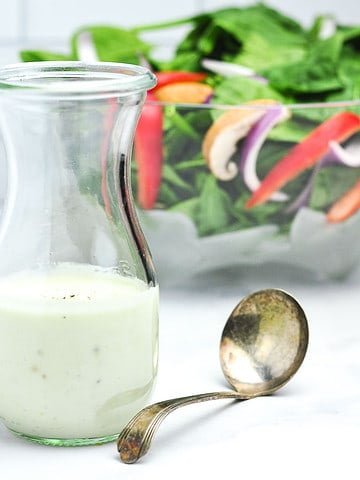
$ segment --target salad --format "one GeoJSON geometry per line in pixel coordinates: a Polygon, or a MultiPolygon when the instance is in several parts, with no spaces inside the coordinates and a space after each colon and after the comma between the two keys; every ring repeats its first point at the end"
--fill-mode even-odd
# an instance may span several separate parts
{"type": "Polygon", "coordinates": [[[360,26],[339,25],[332,16],[318,16],[307,30],[293,19],[261,3],[243,8],[227,8],[165,23],[139,26],[131,29],[111,26],[88,26],[76,31],[71,40],[71,51],[67,55],[45,51],[21,51],[21,59],[27,61],[78,59],[78,37],[83,31],[90,32],[99,60],[104,61],[148,64],[158,77],[158,84],[149,95],[136,131],[133,185],[139,205],[145,210],[156,209],[182,213],[193,222],[200,237],[247,229],[261,225],[277,225],[283,234],[289,231],[296,215],[304,207],[324,213],[329,224],[345,222],[360,210],[360,26]],[[172,57],[165,61],[156,57],[156,47],[143,40],[142,34],[147,31],[172,28],[180,25],[189,25],[189,31],[178,44],[172,57]]]}

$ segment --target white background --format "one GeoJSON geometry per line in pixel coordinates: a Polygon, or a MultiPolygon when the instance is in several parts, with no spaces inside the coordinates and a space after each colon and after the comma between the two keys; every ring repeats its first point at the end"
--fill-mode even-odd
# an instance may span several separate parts
{"type": "MultiPolygon", "coordinates": [[[[81,25],[96,23],[107,23],[128,26],[190,15],[212,8],[218,8],[228,5],[245,5],[253,2],[250,0],[227,1],[221,0],[181,0],[177,1],[167,0],[0,0],[0,65],[17,61],[17,53],[20,48],[65,49],[67,40],[72,31],[81,25]]],[[[311,18],[318,12],[327,13],[335,13],[342,22],[360,22],[360,8],[358,0],[271,0],[268,4],[281,8],[286,12],[293,15],[305,24],[309,24],[311,18]]],[[[168,31],[159,36],[155,35],[154,39],[166,43],[175,41],[178,34],[174,32],[168,31]]]]}

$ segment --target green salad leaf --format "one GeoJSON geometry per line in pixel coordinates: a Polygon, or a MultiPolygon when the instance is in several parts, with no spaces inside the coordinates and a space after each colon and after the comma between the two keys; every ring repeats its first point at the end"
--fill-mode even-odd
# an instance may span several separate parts
{"type": "Polygon", "coordinates": [[[232,203],[230,197],[224,189],[220,188],[214,176],[208,174],[205,180],[199,198],[198,214],[197,223],[200,235],[206,235],[215,233],[228,226],[232,217],[232,203]]]}
{"type": "Polygon", "coordinates": [[[299,61],[303,59],[306,51],[305,46],[301,44],[273,43],[263,36],[258,33],[250,32],[241,49],[239,54],[232,58],[232,62],[246,66],[253,69],[258,72],[262,72],[272,68],[299,61]]]}
{"type": "MultiPolygon", "coordinates": [[[[164,64],[167,69],[174,69],[180,65],[184,69],[197,70],[201,68],[200,62],[203,57],[217,58],[242,63],[253,68],[264,68],[270,64],[266,63],[266,55],[275,45],[284,57],[294,61],[302,57],[305,41],[304,30],[297,22],[264,4],[260,3],[253,6],[242,8],[225,8],[183,20],[184,23],[192,23],[193,27],[183,40],[178,44],[175,57],[172,61],[164,64]],[[257,58],[261,50],[261,59],[257,58]]],[[[275,55],[270,55],[274,62],[278,63],[280,58],[275,55]]]]}
{"type": "Polygon", "coordinates": [[[168,210],[171,210],[169,211],[179,212],[184,214],[191,219],[192,219],[195,224],[197,224],[197,221],[199,213],[199,199],[198,197],[194,197],[192,198],[179,202],[168,210]]]}
{"type": "Polygon", "coordinates": [[[74,60],[77,58],[74,58],[70,55],[41,50],[22,50],[20,53],[20,59],[24,62],[50,61],[65,61],[74,60]]]}
{"type": "Polygon", "coordinates": [[[338,90],[344,87],[344,83],[339,73],[338,69],[341,50],[343,43],[343,36],[339,33],[325,40],[320,40],[312,45],[304,59],[297,62],[279,66],[265,71],[265,75],[270,81],[271,86],[280,92],[294,94],[316,94],[320,92],[325,92],[338,90]]]}
{"type": "Polygon", "coordinates": [[[294,114],[293,118],[289,121],[281,123],[274,127],[270,133],[269,132],[268,138],[272,140],[286,142],[294,142],[294,143],[302,141],[311,131],[313,128],[313,123],[305,121],[294,114]]]}
{"type": "Polygon", "coordinates": [[[234,77],[226,78],[217,85],[214,96],[214,103],[224,105],[239,105],[251,100],[262,99],[272,99],[280,101],[278,102],[286,101],[286,98],[270,86],[266,84],[261,83],[254,79],[246,77],[234,77]]]}
{"type": "Polygon", "coordinates": [[[193,187],[187,182],[183,179],[181,177],[176,171],[170,164],[165,164],[162,169],[162,180],[165,181],[169,182],[169,184],[184,190],[188,192],[193,193],[193,187]]]}
{"type": "Polygon", "coordinates": [[[98,58],[102,61],[112,62],[139,63],[139,55],[147,55],[151,50],[151,45],[141,39],[137,33],[122,28],[107,26],[86,26],[75,32],[71,39],[71,44],[72,54],[74,58],[78,58],[77,42],[79,34],[84,31],[89,32],[95,45],[98,58]]]}
{"type": "Polygon", "coordinates": [[[360,168],[344,168],[340,166],[330,166],[320,170],[317,174],[315,179],[310,202],[310,207],[321,211],[328,208],[331,204],[339,198],[348,190],[353,186],[355,178],[360,178],[360,168]]]}

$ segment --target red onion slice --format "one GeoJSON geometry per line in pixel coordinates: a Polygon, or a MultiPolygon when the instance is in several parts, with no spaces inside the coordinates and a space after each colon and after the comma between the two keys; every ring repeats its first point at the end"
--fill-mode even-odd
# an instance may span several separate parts
{"type": "Polygon", "coordinates": [[[203,102],[203,104],[210,104],[212,101],[214,94],[212,93],[208,95],[203,102]]]}
{"type": "Polygon", "coordinates": [[[212,72],[220,75],[224,77],[228,77],[239,76],[250,78],[264,84],[268,83],[267,79],[259,75],[252,69],[242,65],[234,63],[211,59],[205,58],[201,61],[201,65],[206,69],[212,72]]]}
{"type": "Polygon", "coordinates": [[[359,142],[355,142],[348,146],[346,149],[338,143],[332,140],[329,144],[329,150],[328,154],[324,158],[326,165],[333,164],[337,164],[342,165],[353,168],[360,167],[360,146],[359,142]]]}
{"type": "Polygon", "coordinates": [[[305,186],[298,196],[289,204],[285,210],[285,213],[288,214],[293,213],[300,209],[300,208],[308,206],[311,196],[315,179],[317,174],[324,165],[324,160],[320,160],[315,166],[305,186]]]}
{"type": "MultiPolygon", "coordinates": [[[[288,109],[282,105],[278,105],[268,109],[264,115],[260,119],[250,130],[246,138],[241,152],[240,169],[244,182],[251,192],[255,191],[259,187],[261,182],[258,177],[256,171],[256,166],[259,152],[269,133],[274,126],[290,117],[290,113],[288,109]]],[[[288,195],[280,191],[274,193],[270,198],[271,200],[280,202],[287,201],[288,195]]]]}

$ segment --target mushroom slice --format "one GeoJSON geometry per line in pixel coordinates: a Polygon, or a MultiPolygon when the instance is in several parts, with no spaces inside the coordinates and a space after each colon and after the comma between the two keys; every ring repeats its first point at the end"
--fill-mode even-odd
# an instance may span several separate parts
{"type": "Polygon", "coordinates": [[[238,141],[245,137],[253,126],[266,112],[266,107],[277,104],[277,101],[270,99],[259,99],[247,102],[243,107],[227,111],[218,117],[206,133],[202,145],[202,153],[211,171],[217,179],[224,181],[230,181],[238,174],[238,166],[229,160],[235,152],[238,141]]]}

